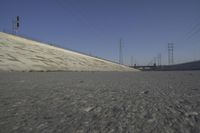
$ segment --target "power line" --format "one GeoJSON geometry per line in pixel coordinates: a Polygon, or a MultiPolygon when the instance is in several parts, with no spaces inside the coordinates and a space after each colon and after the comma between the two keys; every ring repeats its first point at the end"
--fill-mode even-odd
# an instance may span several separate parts
{"type": "Polygon", "coordinates": [[[76,12],[76,14],[73,9],[69,6],[66,8],[65,4],[64,4],[59,0],[55,0],[55,1],[62,9],[66,11],[67,9],[68,11],[66,12],[70,12],[72,15],[73,16],[77,18],[82,22],[89,26],[90,24],[80,15],[76,12]]]}
{"type": "Polygon", "coordinates": [[[189,36],[188,37],[187,39],[190,39],[194,36],[200,32],[200,26],[198,29],[189,36]]]}
{"type": "MultiPolygon", "coordinates": [[[[88,20],[82,12],[76,8],[76,9],[69,6],[65,6],[67,5],[61,0],[55,0],[55,1],[57,4],[59,6],[65,11],[70,12],[74,18],[75,19],[79,19],[77,20],[86,26],[88,27],[86,28],[94,34],[98,34],[99,37],[99,35],[102,36],[106,36],[98,31],[100,30],[96,30],[96,25],[95,27],[94,23],[92,23],[89,21],[88,20]]],[[[68,1],[68,4],[70,4],[70,1],[68,1]]],[[[74,0],[73,2],[75,2],[74,0]]],[[[63,12],[65,13],[67,12],[63,12]]]]}
{"type": "Polygon", "coordinates": [[[191,39],[192,37],[200,32],[200,17],[195,21],[197,22],[192,25],[190,30],[186,33],[186,37],[185,40],[191,39]]]}

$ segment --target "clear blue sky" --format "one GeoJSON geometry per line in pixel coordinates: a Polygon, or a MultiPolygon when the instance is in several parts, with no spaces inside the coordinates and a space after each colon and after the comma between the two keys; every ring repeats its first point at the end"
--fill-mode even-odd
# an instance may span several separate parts
{"type": "Polygon", "coordinates": [[[19,33],[47,42],[52,42],[59,46],[102,57],[114,61],[118,61],[119,53],[119,39],[123,38],[123,44],[124,60],[125,64],[130,64],[130,57],[133,56],[135,62],[139,64],[147,64],[160,53],[162,54],[162,63],[167,65],[167,44],[172,41],[175,45],[174,54],[174,59],[176,63],[200,59],[200,0],[0,0],[0,31],[4,29],[9,30],[12,28],[12,20],[19,14],[21,23],[19,33]]]}

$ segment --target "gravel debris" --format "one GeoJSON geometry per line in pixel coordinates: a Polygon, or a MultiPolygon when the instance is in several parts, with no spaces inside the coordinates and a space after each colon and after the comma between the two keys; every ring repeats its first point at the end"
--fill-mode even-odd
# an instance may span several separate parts
{"type": "Polygon", "coordinates": [[[200,133],[200,127],[200,71],[175,71],[171,72],[139,72],[135,73],[123,72],[53,72],[33,72],[29,73],[13,72],[8,73],[4,72],[0,73],[0,133],[61,133],[65,132],[70,133],[200,133]]]}

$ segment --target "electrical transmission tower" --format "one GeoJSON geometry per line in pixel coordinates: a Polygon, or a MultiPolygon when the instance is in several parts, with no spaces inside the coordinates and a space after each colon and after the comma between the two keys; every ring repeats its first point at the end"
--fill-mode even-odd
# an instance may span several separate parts
{"type": "Polygon", "coordinates": [[[174,52],[173,54],[174,50],[174,43],[168,43],[168,65],[173,65],[174,63],[174,52]]]}
{"type": "Polygon", "coordinates": [[[123,49],[122,43],[122,39],[120,39],[119,48],[119,64],[123,64],[123,54],[122,47],[123,49]]]}
{"type": "Polygon", "coordinates": [[[158,54],[158,58],[157,56],[158,60],[158,66],[161,66],[161,54],[158,54]]]}

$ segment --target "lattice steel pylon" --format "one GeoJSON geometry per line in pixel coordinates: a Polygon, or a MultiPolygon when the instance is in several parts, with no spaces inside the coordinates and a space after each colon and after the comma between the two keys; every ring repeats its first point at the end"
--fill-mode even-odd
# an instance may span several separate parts
{"type": "Polygon", "coordinates": [[[174,50],[174,43],[168,43],[168,65],[173,65],[174,63],[174,52],[173,54],[174,50]]]}
{"type": "Polygon", "coordinates": [[[120,39],[119,48],[119,64],[123,64],[123,54],[122,47],[123,49],[122,43],[122,39],[120,39]]]}

